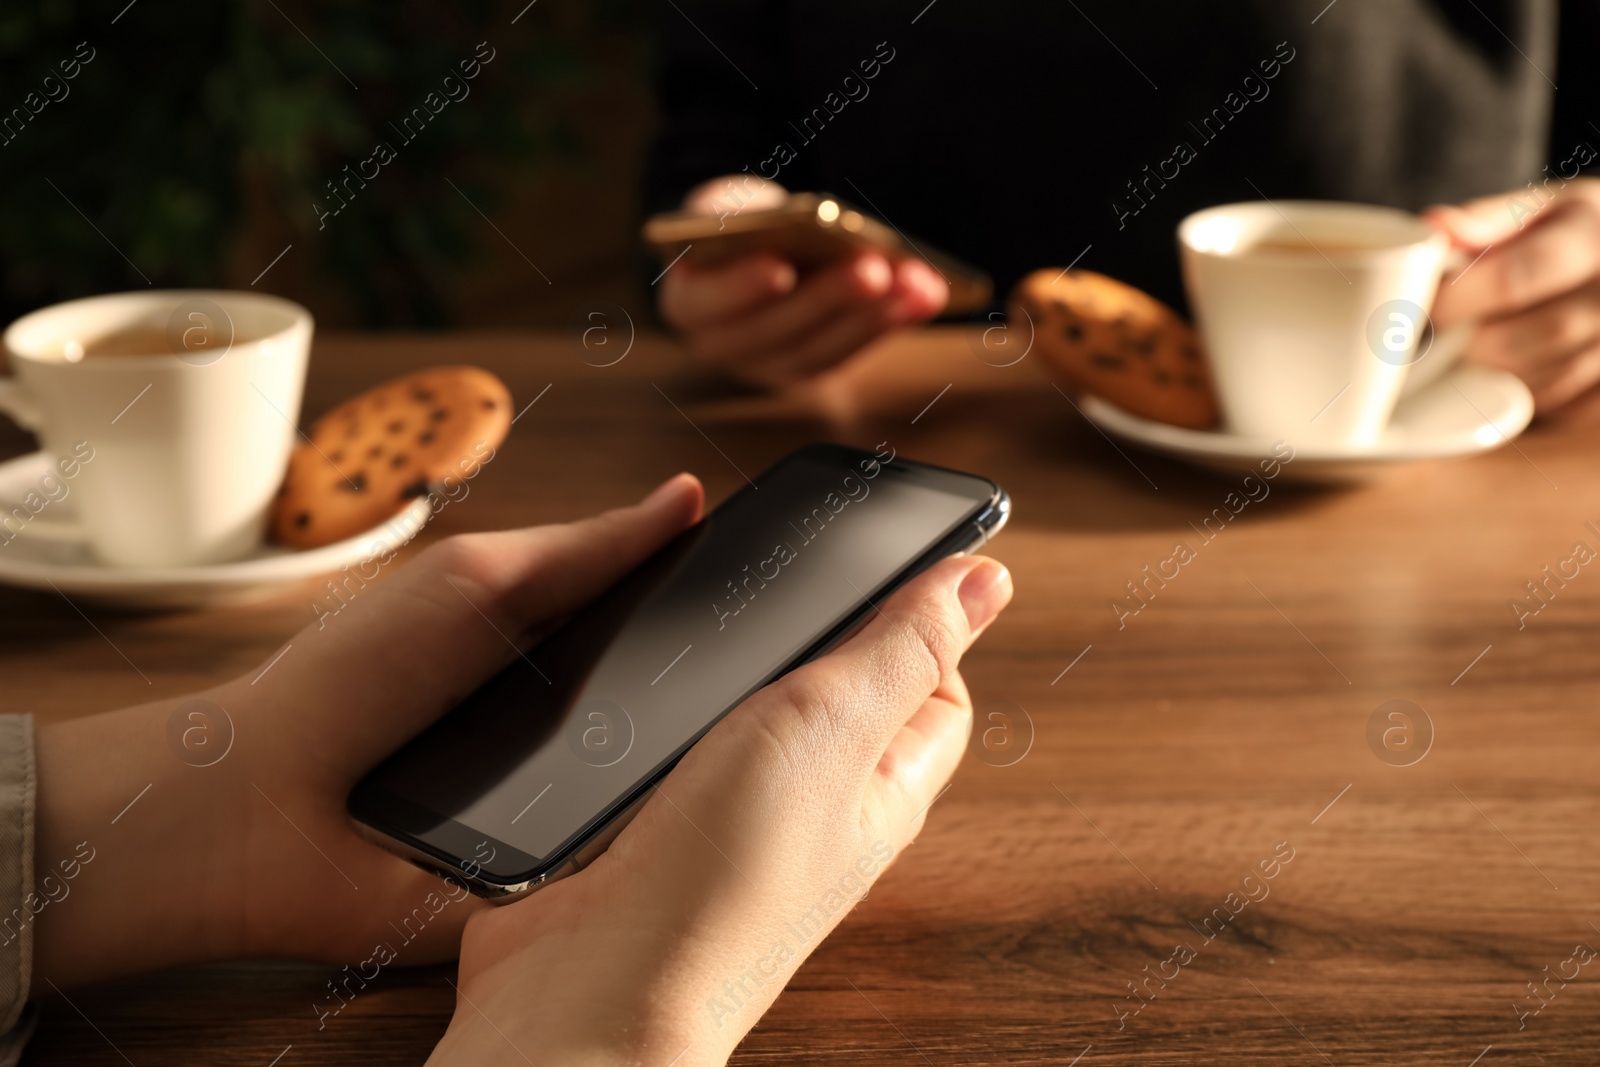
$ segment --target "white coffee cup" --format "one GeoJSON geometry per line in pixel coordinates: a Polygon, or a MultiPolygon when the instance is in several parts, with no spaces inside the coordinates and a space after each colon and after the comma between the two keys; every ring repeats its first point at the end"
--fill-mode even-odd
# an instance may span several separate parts
{"type": "Polygon", "coordinates": [[[1417,216],[1396,209],[1353,203],[1302,201],[1259,201],[1214,207],[1188,216],[1178,228],[1185,286],[1205,348],[1227,430],[1240,435],[1318,445],[1362,448],[1377,445],[1413,365],[1426,356],[1429,381],[1464,348],[1465,331],[1453,330],[1434,338],[1427,319],[1442,273],[1453,260],[1448,239],[1417,216]]]}
{"type": "Polygon", "coordinates": [[[77,520],[69,525],[45,508],[21,527],[22,536],[83,539],[106,564],[131,567],[186,566],[230,561],[247,555],[262,542],[267,510],[284,474],[293,444],[313,329],[311,313],[293,302],[262,294],[222,291],[156,291],[99,296],[55,305],[26,315],[5,330],[2,341],[14,378],[0,380],[0,410],[37,434],[48,456],[81,458],[70,486],[77,520]],[[147,339],[149,354],[95,355],[96,345],[119,335],[140,354],[147,339]]]}

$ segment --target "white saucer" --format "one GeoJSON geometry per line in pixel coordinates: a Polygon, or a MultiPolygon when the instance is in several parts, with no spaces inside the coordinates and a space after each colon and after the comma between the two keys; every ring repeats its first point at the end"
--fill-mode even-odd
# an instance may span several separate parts
{"type": "MultiPolygon", "coordinates": [[[[1375,445],[1358,447],[1299,445],[1287,433],[1283,439],[1294,448],[1294,459],[1280,468],[1285,481],[1347,483],[1369,480],[1398,465],[1422,460],[1469,455],[1493,450],[1522,433],[1533,416],[1533,399],[1526,385],[1512,373],[1473,367],[1457,367],[1426,387],[1400,401],[1382,438],[1375,445]]],[[[1140,418],[1098,397],[1085,396],[1078,403],[1083,414],[1102,431],[1147,448],[1227,473],[1257,471],[1260,458],[1273,455],[1273,442],[1219,431],[1198,431],[1140,418]]]]}
{"type": "MultiPolygon", "coordinates": [[[[233,562],[200,566],[141,569],[109,566],[98,561],[80,539],[46,533],[44,518],[39,519],[37,531],[25,524],[8,543],[4,538],[11,528],[0,528],[0,583],[42,590],[119,608],[148,609],[191,608],[264,599],[285,587],[379,555],[407,541],[426,524],[432,513],[428,496],[422,496],[384,524],[341,542],[314,549],[298,551],[266,544],[250,556],[233,562]]],[[[0,514],[8,514],[30,490],[37,490],[40,477],[52,471],[50,456],[34,453],[0,464],[0,514]]],[[[64,522],[73,519],[71,494],[46,505],[52,519],[64,522]]]]}

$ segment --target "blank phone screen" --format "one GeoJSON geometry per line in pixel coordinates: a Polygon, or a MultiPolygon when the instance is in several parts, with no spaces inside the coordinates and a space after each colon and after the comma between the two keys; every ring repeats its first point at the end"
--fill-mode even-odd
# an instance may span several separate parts
{"type": "Polygon", "coordinates": [[[369,823],[372,808],[382,809],[384,823],[422,842],[461,841],[463,831],[512,847],[532,866],[560,854],[595,823],[637,793],[723,715],[860,611],[906,568],[973,519],[996,492],[984,479],[912,464],[884,465],[867,453],[842,449],[805,451],[777,465],[580,612],[366,778],[351,807],[369,823]]]}

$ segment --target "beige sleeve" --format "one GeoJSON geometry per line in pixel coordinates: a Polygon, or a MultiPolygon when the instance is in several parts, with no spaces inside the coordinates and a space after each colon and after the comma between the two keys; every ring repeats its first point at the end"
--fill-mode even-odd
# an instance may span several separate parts
{"type": "Polygon", "coordinates": [[[0,715],[0,1067],[15,1067],[33,1030],[37,1014],[28,1004],[32,959],[32,916],[26,900],[33,887],[36,786],[33,723],[31,715],[0,715]],[[21,922],[5,922],[8,913],[23,917],[21,922]]]}

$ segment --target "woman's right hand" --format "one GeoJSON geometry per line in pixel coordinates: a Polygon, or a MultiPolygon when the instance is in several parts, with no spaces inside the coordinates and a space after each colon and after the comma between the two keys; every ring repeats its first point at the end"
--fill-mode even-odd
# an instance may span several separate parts
{"type": "Polygon", "coordinates": [[[842,646],[759,691],[717,725],[683,759],[607,851],[591,866],[527,899],[472,915],[463,938],[456,1012],[430,1063],[522,1067],[527,1063],[693,1067],[722,1064],[808,955],[915,836],[965,748],[972,724],[972,708],[957,669],[958,659],[1011,598],[1011,578],[993,559],[962,556],[940,562],[888,599],[864,629],[842,646]]]}
{"type": "MultiPolygon", "coordinates": [[[[881,253],[864,250],[802,277],[791,262],[775,254],[758,253],[715,268],[697,267],[684,261],[672,265],[661,280],[660,310],[664,319],[679,331],[698,360],[750,384],[772,387],[813,376],[839,363],[888,332],[934,318],[949,301],[949,284],[918,257],[891,259],[881,253]]],[[[740,176],[750,186],[735,205],[728,202],[726,177],[703,183],[686,197],[684,210],[716,215],[777,206],[788,193],[770,181],[757,186],[740,176]]]]}

